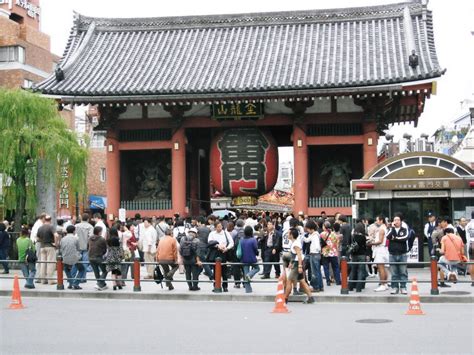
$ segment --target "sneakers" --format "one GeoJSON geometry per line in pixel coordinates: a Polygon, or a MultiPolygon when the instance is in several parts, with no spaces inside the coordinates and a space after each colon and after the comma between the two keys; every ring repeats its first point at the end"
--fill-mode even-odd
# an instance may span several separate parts
{"type": "Polygon", "coordinates": [[[401,294],[406,295],[407,295],[407,289],[405,288],[401,288],[400,290],[401,294]]]}
{"type": "Polygon", "coordinates": [[[264,275],[260,278],[263,279],[270,279],[270,276],[268,275],[264,275]]]}
{"type": "Polygon", "coordinates": [[[374,288],[374,292],[383,292],[388,290],[388,286],[384,285],[382,285],[378,286],[375,290],[374,288]]]}
{"type": "Polygon", "coordinates": [[[446,284],[443,282],[441,283],[440,283],[439,287],[444,288],[450,288],[451,286],[446,284]]]}
{"type": "Polygon", "coordinates": [[[307,304],[311,304],[315,303],[315,298],[312,296],[309,297],[302,303],[307,304]]]}
{"type": "Polygon", "coordinates": [[[108,289],[108,286],[106,285],[102,287],[99,287],[98,289],[99,291],[103,291],[108,289]]]}
{"type": "Polygon", "coordinates": [[[74,285],[72,288],[75,290],[82,290],[82,287],[78,286],[79,285],[74,285]]]}
{"type": "Polygon", "coordinates": [[[35,286],[33,285],[26,284],[24,287],[28,289],[35,289],[35,286]]]}
{"type": "Polygon", "coordinates": [[[399,289],[397,288],[392,288],[391,292],[389,293],[393,295],[395,294],[398,294],[399,293],[399,289]]]}

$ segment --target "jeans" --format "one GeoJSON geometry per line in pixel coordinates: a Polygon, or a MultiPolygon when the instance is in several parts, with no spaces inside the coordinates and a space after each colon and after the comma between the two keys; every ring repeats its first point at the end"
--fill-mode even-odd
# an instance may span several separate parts
{"type": "Polygon", "coordinates": [[[30,286],[34,286],[34,283],[33,283],[36,272],[36,270],[35,263],[29,263],[23,262],[25,263],[20,263],[21,270],[26,280],[25,287],[26,285],[30,286]]]}
{"type": "MultiPolygon", "coordinates": [[[[249,279],[252,279],[260,270],[260,269],[259,265],[255,264],[245,264],[244,266],[243,264],[244,276],[248,276],[249,279]]],[[[252,288],[250,284],[250,282],[244,282],[244,285],[247,293],[248,293],[252,292],[252,288]]]]}
{"type": "Polygon", "coordinates": [[[315,289],[323,289],[323,283],[321,271],[321,254],[317,253],[319,254],[311,254],[310,257],[311,275],[312,275],[310,283],[314,290],[315,289]]]}
{"type": "MultiPolygon", "coordinates": [[[[278,252],[274,254],[272,254],[272,248],[270,248],[266,247],[263,253],[263,261],[266,262],[276,262],[278,263],[280,260],[280,255],[278,252]]],[[[279,277],[281,273],[280,266],[279,264],[274,264],[274,265],[269,264],[265,264],[263,267],[263,272],[265,276],[270,276],[272,265],[275,269],[275,274],[278,278],[279,277]]]]}
{"type": "MultiPolygon", "coordinates": [[[[361,264],[357,264],[353,265],[350,266],[352,266],[350,276],[350,280],[362,280],[357,282],[353,281],[349,282],[349,289],[351,290],[355,288],[356,288],[356,290],[360,292],[365,285],[365,280],[366,274],[365,265],[361,264]]],[[[365,255],[353,255],[351,260],[354,262],[365,262],[365,255]]]]}
{"type": "Polygon", "coordinates": [[[102,288],[106,286],[106,282],[105,281],[107,274],[106,265],[102,263],[93,261],[90,261],[90,264],[94,273],[95,277],[97,281],[97,285],[102,288]]]}
{"type": "MultiPolygon", "coordinates": [[[[451,272],[456,272],[458,268],[459,261],[450,261],[446,259],[444,255],[442,255],[439,260],[438,263],[438,265],[442,272],[444,272],[446,276],[451,272]]],[[[443,281],[445,280],[440,280],[443,281]]]]}
{"type": "MultiPolygon", "coordinates": [[[[73,275],[74,274],[78,276],[75,276],[80,279],[79,282],[86,282],[87,273],[87,269],[89,266],[89,264],[85,263],[81,265],[83,266],[83,267],[81,271],[79,271],[77,265],[80,265],[78,264],[74,265],[71,271],[73,275]]],[[[80,251],[81,257],[80,261],[87,262],[89,261],[88,254],[88,250],[83,250],[85,251],[80,251]]]]}
{"type": "MultiPolygon", "coordinates": [[[[329,265],[330,263],[331,265],[336,283],[338,286],[341,282],[341,280],[339,266],[339,261],[337,256],[334,256],[330,257],[324,257],[323,260],[323,266],[325,274],[326,280],[326,282],[329,286],[330,282],[330,278],[329,265]]],[[[365,276],[365,266],[361,266],[363,271],[365,276]]],[[[361,256],[364,258],[360,261],[365,261],[365,256],[361,256]]],[[[362,278],[359,279],[365,279],[365,277],[362,278]]]]}
{"type": "MultiPolygon", "coordinates": [[[[8,254],[8,250],[6,249],[0,249],[0,260],[7,260],[8,254]]],[[[3,265],[5,273],[9,272],[9,266],[7,261],[0,263],[3,265]]]]}
{"type": "Polygon", "coordinates": [[[195,264],[184,264],[186,278],[189,289],[196,288],[198,287],[199,273],[200,275],[201,269],[201,268],[194,263],[195,264]]]}
{"type": "Polygon", "coordinates": [[[64,264],[64,270],[66,274],[69,285],[70,286],[78,286],[80,282],[80,280],[78,277],[80,270],[84,270],[84,266],[82,264],[78,264],[72,265],[64,264]]]}
{"type": "MultiPolygon", "coordinates": [[[[406,284],[408,280],[408,274],[407,265],[396,264],[398,265],[390,265],[390,270],[392,275],[391,278],[391,288],[401,288],[406,289],[406,284]]],[[[407,254],[398,255],[390,254],[389,257],[389,262],[407,262],[407,254]]]]}

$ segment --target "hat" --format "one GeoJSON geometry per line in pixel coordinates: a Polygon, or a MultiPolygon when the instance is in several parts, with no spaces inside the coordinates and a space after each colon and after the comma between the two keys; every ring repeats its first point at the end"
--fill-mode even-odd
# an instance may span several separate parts
{"type": "Polygon", "coordinates": [[[433,216],[436,217],[436,215],[432,212],[428,212],[428,215],[426,216],[431,217],[433,216]]]}
{"type": "Polygon", "coordinates": [[[196,234],[198,233],[196,227],[195,229],[194,227],[190,229],[189,232],[189,233],[192,232],[196,234]]]}

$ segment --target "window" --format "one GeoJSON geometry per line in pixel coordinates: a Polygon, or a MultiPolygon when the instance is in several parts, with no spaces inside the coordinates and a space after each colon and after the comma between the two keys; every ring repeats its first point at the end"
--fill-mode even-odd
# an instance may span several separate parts
{"type": "Polygon", "coordinates": [[[106,169],[104,168],[100,168],[100,180],[101,182],[105,182],[106,180],[106,169]]]}
{"type": "Polygon", "coordinates": [[[23,47],[17,46],[10,46],[6,47],[0,47],[0,62],[14,62],[25,63],[25,51],[23,47]]]}
{"type": "Polygon", "coordinates": [[[93,148],[104,148],[105,146],[105,131],[95,131],[97,132],[93,132],[92,135],[90,143],[90,147],[93,148]]]}
{"type": "Polygon", "coordinates": [[[23,88],[28,89],[32,88],[32,87],[34,83],[33,81],[26,79],[24,79],[23,88]]]}

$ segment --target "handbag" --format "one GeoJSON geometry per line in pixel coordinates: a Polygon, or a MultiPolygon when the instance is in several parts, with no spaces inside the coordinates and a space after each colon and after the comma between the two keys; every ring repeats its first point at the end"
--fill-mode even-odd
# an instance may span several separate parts
{"type": "Polygon", "coordinates": [[[32,248],[32,243],[30,239],[30,242],[25,254],[26,256],[25,260],[26,260],[27,263],[36,263],[37,259],[38,259],[36,253],[32,248]]]}
{"type": "Polygon", "coordinates": [[[241,241],[239,241],[237,246],[236,253],[236,257],[240,260],[242,257],[242,250],[241,241]]]}

